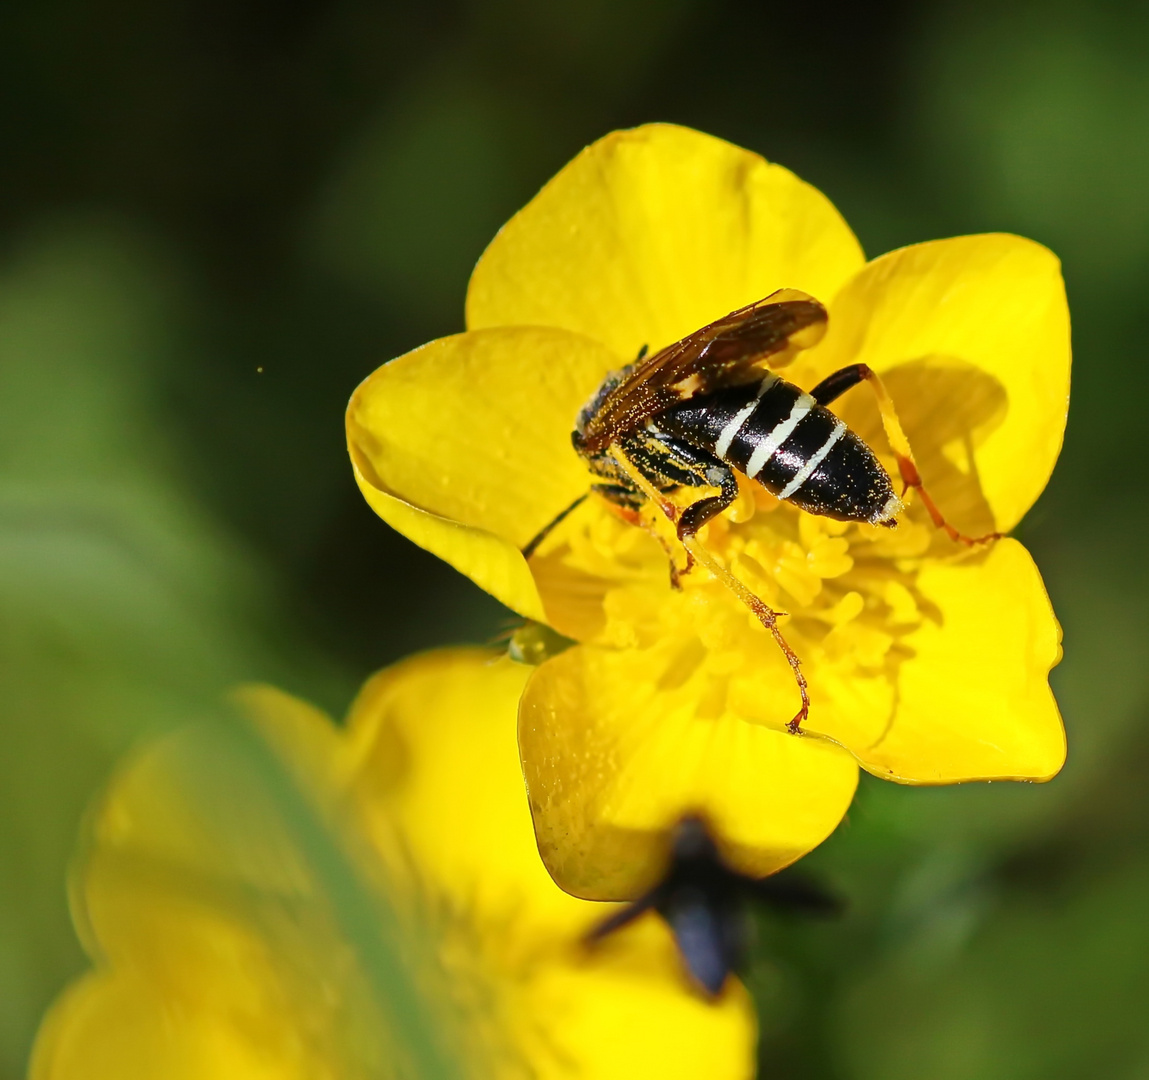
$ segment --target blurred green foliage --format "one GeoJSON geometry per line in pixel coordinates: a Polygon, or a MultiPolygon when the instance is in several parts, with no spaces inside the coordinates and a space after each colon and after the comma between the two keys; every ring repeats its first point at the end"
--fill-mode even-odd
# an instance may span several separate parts
{"type": "Polygon", "coordinates": [[[224,530],[181,492],[173,449],[148,399],[156,367],[170,361],[176,333],[165,294],[168,267],[158,267],[130,236],[79,222],[28,237],[10,255],[0,282],[0,705],[6,746],[0,761],[2,884],[0,888],[0,1034],[5,1074],[15,1076],[39,1011],[80,959],[69,933],[61,881],[85,802],[132,737],[194,715],[197,707],[256,659],[244,631],[252,606],[253,576],[224,530]]]}
{"type": "Polygon", "coordinates": [[[19,1078],[40,1011],[83,962],[66,917],[64,875],[83,809],[121,751],[145,734],[205,713],[234,680],[267,678],[339,712],[364,674],[418,647],[496,636],[507,615],[458,576],[389,532],[360,502],[344,459],[340,414],[352,387],[386,357],[459,327],[468,269],[496,228],[582,145],[610,129],[657,118],[683,122],[731,139],[789,166],[833,197],[871,254],[938,235],[1006,229],[1045,241],[1064,257],[1075,326],[1075,397],[1065,454],[1049,490],[1023,527],[1066,628],[1066,659],[1054,677],[1071,736],[1070,764],[1054,783],[911,790],[866,781],[847,823],[809,862],[851,900],[850,914],[831,927],[762,919],[751,982],[761,1001],[763,1075],[811,1080],[1149,1077],[1149,930],[1149,793],[1146,530],[1149,475],[1142,466],[1149,238],[1149,4],[1098,0],[784,5],[702,0],[436,0],[425,5],[112,0],[17,0],[0,11],[0,616],[0,1079],[19,1078]]]}

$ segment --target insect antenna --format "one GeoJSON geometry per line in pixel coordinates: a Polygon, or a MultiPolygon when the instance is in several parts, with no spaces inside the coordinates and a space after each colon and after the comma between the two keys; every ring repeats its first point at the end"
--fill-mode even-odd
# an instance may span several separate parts
{"type": "Polygon", "coordinates": [[[528,562],[537,549],[553,530],[563,521],[580,505],[589,497],[589,491],[582,494],[563,510],[538,532],[521,550],[523,556],[528,562]]]}

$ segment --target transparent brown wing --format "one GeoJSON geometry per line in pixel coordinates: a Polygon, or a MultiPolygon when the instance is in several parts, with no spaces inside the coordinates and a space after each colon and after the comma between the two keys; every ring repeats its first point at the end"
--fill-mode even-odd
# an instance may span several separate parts
{"type": "Polygon", "coordinates": [[[580,441],[585,452],[593,453],[605,449],[623,433],[636,429],[659,412],[693,395],[761,378],[761,364],[773,356],[775,366],[782,366],[798,351],[816,344],[825,332],[827,312],[819,302],[802,291],[784,289],[728,314],[646,359],[607,396],[585,426],[580,441]]]}

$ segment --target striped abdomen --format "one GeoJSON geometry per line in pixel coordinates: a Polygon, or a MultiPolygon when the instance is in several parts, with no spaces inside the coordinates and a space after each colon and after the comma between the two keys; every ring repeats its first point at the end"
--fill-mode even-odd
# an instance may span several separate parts
{"type": "Polygon", "coordinates": [[[809,394],[771,373],[762,382],[698,395],[658,413],[651,421],[658,431],[704,450],[761,484],[774,495],[812,513],[842,520],[882,523],[891,520],[901,507],[889,477],[869,447],[829,410],[817,404],[809,394]]]}

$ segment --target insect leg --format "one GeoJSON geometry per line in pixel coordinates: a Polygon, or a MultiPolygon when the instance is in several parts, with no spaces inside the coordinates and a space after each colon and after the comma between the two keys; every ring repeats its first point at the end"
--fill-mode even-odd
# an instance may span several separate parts
{"type": "Polygon", "coordinates": [[[777,909],[819,917],[841,915],[844,905],[840,898],[829,892],[809,877],[790,871],[781,875],[752,880],[747,883],[751,895],[777,909]]]}
{"type": "MultiPolygon", "coordinates": [[[[677,566],[672,548],[660,535],[659,540],[663,543],[670,561],[672,587],[681,590],[681,579],[691,572],[696,561],[693,553],[683,540],[687,536],[693,537],[706,523],[733,503],[739,495],[737,482],[732,471],[724,467],[719,485],[721,489],[721,495],[701,499],[679,512],[675,506],[667,516],[673,521],[677,515],[676,535],[686,551],[686,564],[680,570],[677,566]]],[[[667,504],[663,504],[664,513],[667,504]]]]}
{"type": "Polygon", "coordinates": [[[683,510],[677,524],[677,534],[679,539],[683,541],[688,537],[692,537],[711,519],[733,504],[738,497],[739,491],[734,472],[728,468],[724,468],[719,483],[721,494],[696,501],[683,510]]]}
{"type": "MultiPolygon", "coordinates": [[[[661,497],[649,480],[637,469],[620,446],[616,443],[611,445],[610,452],[631,481],[675,524],[678,538],[690,556],[703,565],[735,595],[749,609],[772,636],[791,667],[801,698],[801,706],[798,712],[788,723],[788,731],[797,735],[809,712],[808,684],[801,670],[801,661],[783,636],[777,622],[777,614],[726,568],[702,545],[693,531],[683,531],[676,508],[661,497]]],[[[713,502],[708,499],[700,502],[713,502]]]]}
{"type": "Polygon", "coordinates": [[[649,910],[657,908],[663,901],[665,892],[664,885],[660,883],[643,896],[619,909],[606,919],[593,927],[585,936],[584,941],[588,944],[596,943],[609,934],[627,925],[649,910]]]}
{"type": "Polygon", "coordinates": [[[924,486],[908,440],[902,428],[893,401],[880,378],[867,364],[854,364],[831,373],[809,393],[819,405],[826,406],[854,386],[864,381],[869,384],[875,395],[885,433],[897,460],[900,474],[904,485],[903,493],[912,488],[916,490],[927,510],[935,527],[944,530],[951,540],[971,547],[1001,538],[1003,534],[998,532],[972,537],[962,533],[948,522],[924,486]]]}
{"type": "Polygon", "coordinates": [[[809,392],[811,397],[821,406],[827,406],[847,391],[862,382],[866,377],[865,372],[871,371],[866,364],[854,364],[838,370],[830,374],[809,392]]]}

